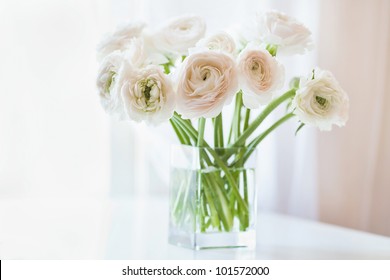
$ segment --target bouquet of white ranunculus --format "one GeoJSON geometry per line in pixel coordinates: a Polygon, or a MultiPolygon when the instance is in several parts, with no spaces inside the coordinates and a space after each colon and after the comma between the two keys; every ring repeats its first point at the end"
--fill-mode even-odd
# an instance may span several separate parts
{"type": "Polygon", "coordinates": [[[302,24],[282,13],[273,11],[257,16],[255,28],[249,39],[237,39],[225,32],[219,32],[205,37],[206,25],[202,18],[192,15],[175,18],[156,28],[151,28],[143,23],[132,23],[121,27],[105,38],[98,47],[98,55],[101,65],[98,76],[97,83],[102,104],[106,111],[122,120],[144,121],[155,125],[169,120],[181,143],[188,146],[197,147],[199,169],[209,171],[202,173],[202,178],[197,180],[196,206],[190,204],[188,187],[179,187],[174,194],[170,218],[175,225],[196,224],[192,229],[202,233],[213,231],[230,232],[236,229],[246,231],[250,225],[251,216],[248,194],[247,173],[236,172],[242,168],[257,146],[265,137],[285,121],[296,116],[300,122],[298,130],[305,124],[317,127],[321,130],[330,130],[333,124],[343,127],[348,117],[348,97],[331,73],[317,68],[311,70],[306,78],[293,78],[287,91],[280,93],[285,84],[284,66],[277,57],[281,55],[302,54],[312,48],[311,32],[302,24]],[[268,128],[255,135],[256,130],[269,114],[282,103],[289,104],[286,114],[268,128]],[[228,124],[223,122],[222,109],[235,98],[234,113],[231,119],[229,136],[225,138],[223,126],[228,124]],[[211,119],[214,135],[213,143],[207,143],[204,137],[206,119],[211,119]],[[254,117],[251,109],[259,109],[261,111],[254,117]],[[197,120],[197,126],[192,122],[197,120]]]}

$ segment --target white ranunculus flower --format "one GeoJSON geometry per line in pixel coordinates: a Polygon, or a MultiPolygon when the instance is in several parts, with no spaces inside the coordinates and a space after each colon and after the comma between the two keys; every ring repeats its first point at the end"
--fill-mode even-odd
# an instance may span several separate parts
{"type": "Polygon", "coordinates": [[[107,35],[99,44],[97,48],[98,58],[102,59],[109,54],[117,50],[122,51],[126,50],[129,46],[132,40],[132,39],[140,37],[145,26],[145,23],[132,23],[120,26],[112,33],[107,35]]]}
{"type": "Polygon", "coordinates": [[[283,87],[284,81],[284,66],[278,62],[276,58],[270,55],[269,52],[254,45],[248,45],[240,54],[238,58],[238,69],[240,80],[240,85],[243,91],[243,102],[246,107],[251,109],[255,109],[262,105],[267,104],[272,98],[274,93],[283,87]]]}
{"type": "Polygon", "coordinates": [[[278,53],[289,55],[294,54],[302,54],[312,49],[313,45],[311,33],[304,25],[293,18],[283,13],[275,11],[271,11],[257,17],[257,22],[258,32],[260,36],[260,40],[265,43],[278,46],[278,53]]]}
{"type": "Polygon", "coordinates": [[[173,113],[175,105],[175,94],[169,77],[163,73],[159,66],[151,65],[139,69],[128,63],[127,63],[122,66],[118,81],[118,88],[123,101],[126,114],[130,119],[138,122],[145,121],[154,125],[159,124],[169,119],[173,113]]]}
{"type": "Polygon", "coordinates": [[[300,85],[292,104],[295,109],[294,112],[303,123],[319,127],[320,130],[331,130],[333,124],[343,127],[348,119],[349,101],[348,96],[335,79],[331,72],[316,68],[312,73],[309,78],[300,80],[300,85]]]}
{"type": "Polygon", "coordinates": [[[210,50],[221,51],[232,54],[233,56],[236,52],[236,46],[234,40],[232,36],[225,32],[219,32],[200,40],[196,45],[196,47],[202,47],[206,48],[210,50]]]}
{"type": "Polygon", "coordinates": [[[118,79],[118,75],[120,71],[121,66],[123,62],[123,57],[120,51],[116,51],[105,57],[102,62],[99,70],[97,80],[96,82],[100,99],[102,106],[107,113],[118,117],[123,120],[124,114],[123,103],[118,91],[117,83],[118,79]]]}
{"type": "Polygon", "coordinates": [[[154,35],[154,45],[158,48],[165,53],[169,54],[180,55],[188,55],[188,49],[195,46],[196,43],[202,38],[203,38],[206,30],[206,25],[204,21],[201,17],[195,16],[179,16],[181,17],[172,18],[156,31],[154,35]]]}
{"type": "Polygon", "coordinates": [[[231,101],[238,88],[238,82],[237,71],[234,59],[230,55],[220,52],[207,50],[202,52],[193,53],[185,59],[178,73],[177,98],[177,111],[185,118],[197,118],[204,117],[208,118],[215,117],[222,111],[223,106],[231,101]]]}

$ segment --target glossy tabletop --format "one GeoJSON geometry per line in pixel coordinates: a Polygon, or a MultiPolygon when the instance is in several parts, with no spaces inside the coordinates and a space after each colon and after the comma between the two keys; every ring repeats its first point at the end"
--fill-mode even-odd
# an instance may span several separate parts
{"type": "Polygon", "coordinates": [[[168,202],[166,197],[138,197],[136,198],[107,199],[83,198],[17,198],[0,199],[0,259],[238,259],[390,259],[390,238],[321,223],[278,214],[261,212],[258,216],[257,247],[255,251],[240,249],[225,249],[194,251],[167,244],[168,232],[168,202]]]}

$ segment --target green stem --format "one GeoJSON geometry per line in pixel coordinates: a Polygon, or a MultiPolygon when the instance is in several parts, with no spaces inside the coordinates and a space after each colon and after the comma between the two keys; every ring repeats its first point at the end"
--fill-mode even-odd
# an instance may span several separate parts
{"type": "MultiPolygon", "coordinates": [[[[201,159],[201,169],[199,175],[199,180],[203,182],[203,188],[206,192],[210,191],[213,201],[217,211],[214,211],[214,215],[218,214],[226,231],[231,231],[233,219],[228,207],[228,203],[224,192],[220,188],[217,184],[217,182],[209,178],[209,174],[203,171],[204,166],[201,159]]],[[[204,135],[206,119],[201,117],[198,122],[198,133],[197,146],[202,150],[204,139],[204,135]]],[[[205,154],[204,151],[200,150],[200,160],[202,157],[205,154]]],[[[215,216],[212,218],[216,220],[215,216]]],[[[205,219],[202,216],[201,219],[205,219]]]]}
{"type": "MultiPolygon", "coordinates": [[[[235,195],[238,203],[242,208],[244,212],[248,215],[248,207],[244,201],[243,200],[240,194],[236,183],[227,166],[224,161],[222,161],[218,154],[208,145],[206,141],[203,141],[203,145],[211,155],[214,159],[217,165],[223,170],[228,181],[232,188],[233,192],[235,195]]],[[[181,117],[176,114],[174,114],[173,118],[185,128],[189,136],[192,137],[195,142],[197,139],[197,134],[195,129],[190,125],[184,121],[181,117]]],[[[211,165],[211,162],[207,164],[211,165]]],[[[207,160],[207,157],[204,158],[207,160]]]]}
{"type": "MultiPolygon", "coordinates": [[[[216,195],[211,194],[209,193],[213,190],[209,189],[206,184],[202,184],[202,188],[200,193],[197,195],[199,195],[199,199],[201,199],[201,192],[205,192],[210,207],[212,215],[210,218],[212,219],[212,223],[214,227],[218,227],[219,225],[218,212],[215,208],[213,201],[215,201],[213,197],[216,195]]],[[[198,135],[196,143],[197,147],[201,147],[203,144],[204,133],[205,127],[205,118],[200,118],[198,121],[198,135]]],[[[201,169],[198,172],[198,181],[200,182],[205,179],[204,178],[205,175],[202,172],[203,167],[203,163],[202,160],[200,161],[200,165],[201,169]]],[[[200,208],[198,212],[199,212],[200,220],[203,221],[205,220],[205,214],[202,208],[200,208]]],[[[202,231],[206,231],[205,225],[202,225],[202,231]]],[[[199,158],[201,159],[202,155],[201,151],[199,151],[199,158]]]]}
{"type": "Polygon", "coordinates": [[[234,139],[237,140],[240,135],[241,131],[241,116],[242,102],[243,104],[242,97],[242,92],[240,91],[237,95],[236,109],[237,115],[235,119],[236,123],[235,122],[234,139]]]}
{"type": "Polygon", "coordinates": [[[202,117],[202,118],[199,119],[198,124],[198,132],[197,147],[201,147],[203,146],[203,142],[205,126],[206,119],[202,117]]]}
{"type": "Polygon", "coordinates": [[[245,213],[248,214],[248,207],[244,201],[243,200],[240,194],[236,183],[231,173],[228,169],[228,168],[225,164],[220,158],[218,154],[211,148],[207,147],[208,152],[212,155],[217,165],[223,170],[228,181],[232,188],[233,192],[235,195],[238,203],[245,213]]]}
{"type": "Polygon", "coordinates": [[[242,145],[245,141],[256,129],[269,114],[277,107],[282,103],[287,100],[291,98],[295,95],[296,89],[292,89],[275,99],[270,102],[267,106],[259,115],[249,126],[240,136],[230,147],[238,147],[242,145]]]}
{"type": "MultiPolygon", "coordinates": [[[[214,200],[210,191],[208,188],[204,188],[204,192],[207,202],[209,205],[210,210],[210,214],[211,224],[214,226],[212,227],[218,228],[220,221],[218,216],[218,212],[214,203],[214,200]]],[[[204,211],[203,211],[200,213],[205,215],[204,211]]],[[[200,218],[204,220],[204,216],[200,218]]]]}
{"type": "MultiPolygon", "coordinates": [[[[249,205],[248,186],[247,174],[247,170],[244,170],[243,173],[243,181],[244,197],[244,201],[249,205]]],[[[243,130],[245,131],[248,128],[249,124],[251,110],[248,107],[246,110],[244,122],[244,126],[243,130]]],[[[244,231],[248,225],[249,227],[249,216],[248,219],[245,221],[247,222],[246,227],[244,226],[243,225],[243,229],[244,231]]],[[[243,159],[240,163],[240,166],[244,167],[245,162],[243,159]]],[[[244,144],[245,146],[245,143],[244,144]]]]}
{"type": "Polygon", "coordinates": [[[240,91],[236,94],[235,107],[233,116],[229,133],[228,142],[228,144],[230,144],[232,140],[232,138],[237,137],[233,140],[235,140],[238,138],[237,131],[237,126],[238,118],[240,117],[240,113],[242,102],[242,91],[240,91]]]}
{"type": "MultiPolygon", "coordinates": [[[[202,142],[204,149],[201,158],[205,160],[209,166],[213,165],[208,156],[205,150],[213,157],[216,165],[222,169],[234,195],[237,202],[237,206],[240,208],[239,217],[241,223],[245,224],[248,219],[249,212],[248,211],[248,206],[241,196],[241,195],[234,177],[232,176],[231,172],[225,163],[215,151],[209,146],[207,142],[203,140],[202,142]]],[[[192,125],[182,119],[178,114],[174,114],[173,119],[181,126],[183,130],[185,130],[188,136],[193,139],[193,141],[197,143],[199,142],[198,138],[198,134],[196,130],[192,126],[192,125]]],[[[212,177],[216,180],[222,180],[219,176],[212,177]]],[[[200,124],[200,128],[202,128],[202,124],[200,124]]]]}
{"type": "Polygon", "coordinates": [[[191,145],[191,142],[188,136],[184,133],[183,132],[179,126],[171,119],[170,118],[170,122],[181,144],[186,145],[191,145]]]}
{"type": "Polygon", "coordinates": [[[248,128],[249,124],[251,110],[248,108],[247,107],[245,114],[244,124],[243,131],[244,131],[248,128]]]}
{"type": "Polygon", "coordinates": [[[250,202],[248,201],[249,199],[248,194],[247,183],[248,185],[247,178],[247,170],[244,170],[243,172],[243,176],[244,192],[244,199],[246,202],[246,203],[250,202]]]}
{"type": "Polygon", "coordinates": [[[222,148],[223,146],[224,141],[223,132],[223,124],[222,111],[218,116],[214,118],[214,147],[217,148],[222,148]]]}
{"type": "Polygon", "coordinates": [[[230,231],[233,225],[233,217],[228,205],[227,196],[226,198],[226,193],[222,191],[217,182],[212,179],[214,178],[210,178],[211,173],[204,173],[202,174],[203,178],[202,182],[203,180],[204,189],[208,189],[211,191],[213,198],[214,203],[217,210],[218,215],[226,231],[230,231]]]}

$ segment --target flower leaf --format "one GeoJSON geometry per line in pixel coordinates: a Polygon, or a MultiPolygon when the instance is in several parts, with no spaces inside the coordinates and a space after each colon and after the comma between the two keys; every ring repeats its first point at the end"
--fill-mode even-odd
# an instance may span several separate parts
{"type": "Polygon", "coordinates": [[[298,133],[305,124],[306,123],[301,123],[298,128],[297,128],[295,132],[295,136],[297,136],[298,133]]]}

